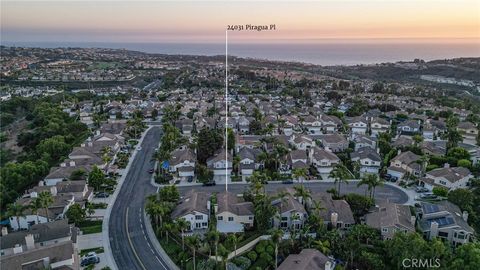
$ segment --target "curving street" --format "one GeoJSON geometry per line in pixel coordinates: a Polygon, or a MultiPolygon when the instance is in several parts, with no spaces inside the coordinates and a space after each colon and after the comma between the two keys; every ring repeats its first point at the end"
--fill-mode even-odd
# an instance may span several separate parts
{"type": "MultiPolygon", "coordinates": [[[[147,172],[154,165],[149,161],[161,137],[161,128],[157,126],[148,130],[141,145],[141,149],[136,155],[132,163],[112,209],[109,221],[109,239],[112,253],[118,269],[140,269],[171,269],[166,261],[165,254],[161,254],[155,247],[158,243],[156,239],[151,239],[147,231],[144,216],[145,197],[155,192],[157,188],[151,185],[151,175],[147,172]]],[[[409,199],[408,195],[399,188],[389,185],[385,185],[376,188],[376,200],[389,200],[396,203],[406,203],[409,199]]],[[[188,190],[195,189],[201,191],[219,192],[224,190],[226,186],[220,185],[207,187],[198,185],[194,186],[179,186],[180,193],[185,194],[188,190]]],[[[320,182],[308,183],[304,185],[313,192],[326,191],[334,186],[334,182],[320,182]]],[[[366,187],[357,187],[356,182],[352,181],[348,184],[342,184],[342,194],[354,192],[364,195],[366,187]]],[[[230,192],[241,193],[247,188],[249,184],[232,184],[228,186],[230,192]]],[[[272,183],[265,185],[266,192],[272,192],[280,187],[293,186],[279,183],[272,183]]]]}
{"type": "Polygon", "coordinates": [[[118,269],[126,269],[131,270],[140,269],[169,269],[161,255],[157,252],[151,239],[149,239],[143,217],[144,213],[144,209],[145,197],[157,191],[150,183],[151,175],[147,172],[152,166],[150,160],[156,146],[157,146],[161,136],[161,127],[152,127],[146,134],[141,146],[142,148],[137,154],[131,165],[111,212],[109,223],[109,239],[112,253],[118,269]]]}

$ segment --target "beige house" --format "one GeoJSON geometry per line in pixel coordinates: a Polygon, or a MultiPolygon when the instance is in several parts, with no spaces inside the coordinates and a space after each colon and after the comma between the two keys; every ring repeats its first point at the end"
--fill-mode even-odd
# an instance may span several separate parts
{"type": "Polygon", "coordinates": [[[235,194],[228,192],[217,193],[217,205],[215,205],[215,213],[217,221],[217,230],[223,233],[242,232],[245,228],[249,228],[253,226],[254,222],[254,207],[252,202],[246,202],[235,194]]]}

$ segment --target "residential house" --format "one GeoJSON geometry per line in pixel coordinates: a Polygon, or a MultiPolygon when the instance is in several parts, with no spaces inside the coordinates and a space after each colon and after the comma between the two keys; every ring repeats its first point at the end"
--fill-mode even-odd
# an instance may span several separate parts
{"type": "Polygon", "coordinates": [[[371,121],[370,122],[371,136],[375,136],[374,137],[378,136],[379,133],[384,133],[389,131],[391,126],[390,122],[382,118],[378,117],[372,117],[371,121]]]}
{"type": "Polygon", "coordinates": [[[319,251],[315,249],[304,249],[298,254],[291,254],[279,265],[278,270],[310,270],[314,269],[319,270],[331,270],[335,269],[335,261],[325,255],[319,251]]]}
{"type": "Polygon", "coordinates": [[[207,229],[209,220],[210,212],[210,194],[203,192],[199,192],[195,190],[190,190],[184,197],[181,201],[181,203],[175,206],[175,208],[171,214],[172,219],[185,219],[189,224],[188,231],[200,230],[207,229]]]}
{"type": "Polygon", "coordinates": [[[169,161],[169,171],[171,172],[178,173],[178,177],[183,178],[194,178],[195,164],[196,160],[195,155],[192,150],[188,149],[178,149],[172,152],[171,157],[169,161]]]}
{"type": "Polygon", "coordinates": [[[450,190],[461,188],[466,188],[470,180],[473,176],[468,168],[460,167],[454,167],[450,168],[447,162],[444,168],[438,168],[430,171],[426,173],[425,177],[419,179],[422,184],[431,191],[436,186],[444,187],[450,190]]]}
{"type": "Polygon", "coordinates": [[[7,227],[2,227],[2,235],[0,238],[0,256],[6,256],[20,253],[24,251],[51,245],[62,242],[71,241],[76,242],[76,240],[78,229],[68,223],[67,218],[62,220],[54,221],[46,223],[32,225],[28,230],[25,230],[9,233],[8,234],[7,227]]]}
{"type": "Polygon", "coordinates": [[[347,123],[350,129],[352,134],[366,134],[368,127],[368,123],[367,119],[363,116],[359,116],[357,117],[349,118],[347,119],[347,123]]]}
{"type": "Polygon", "coordinates": [[[421,177],[423,169],[421,162],[421,156],[417,155],[410,151],[404,152],[403,153],[400,152],[396,157],[392,159],[390,165],[387,170],[387,174],[398,179],[404,178],[406,174],[416,177],[421,177]]]}
{"type": "Polygon", "coordinates": [[[253,227],[254,221],[254,207],[252,202],[246,202],[235,194],[230,192],[222,192],[217,194],[217,204],[215,207],[215,213],[217,221],[217,230],[223,233],[242,232],[246,229],[253,227]]]}
{"type": "Polygon", "coordinates": [[[212,170],[213,170],[215,176],[227,176],[231,175],[233,163],[232,165],[232,155],[226,153],[225,149],[220,149],[211,159],[210,157],[207,161],[207,167],[212,170]]]}
{"type": "Polygon", "coordinates": [[[318,140],[320,141],[323,147],[323,148],[328,149],[335,153],[342,152],[346,150],[348,148],[349,144],[345,137],[342,135],[335,133],[331,134],[326,134],[317,136],[318,140]]]}
{"type": "Polygon", "coordinates": [[[260,169],[263,164],[259,162],[257,162],[257,158],[261,151],[257,148],[249,149],[251,148],[242,148],[238,153],[239,159],[240,157],[239,172],[242,176],[243,177],[249,177],[253,174],[253,170],[260,169]]]}
{"type": "Polygon", "coordinates": [[[457,129],[462,135],[464,144],[465,143],[475,145],[477,141],[477,139],[479,132],[478,128],[472,123],[470,122],[460,122],[457,127],[457,129]]]}
{"type": "Polygon", "coordinates": [[[371,212],[365,215],[365,224],[373,228],[380,230],[383,239],[392,239],[394,235],[398,232],[415,232],[415,216],[411,216],[410,207],[407,205],[403,205],[387,202],[380,202],[371,212]]]}
{"type": "Polygon", "coordinates": [[[467,243],[473,241],[475,232],[474,229],[469,226],[468,221],[468,211],[461,212],[460,208],[452,203],[447,201],[443,201],[436,204],[422,202],[419,207],[416,208],[416,215],[418,219],[418,227],[423,234],[424,237],[428,239],[432,239],[437,237],[450,243],[455,246],[467,243]]]}
{"type": "Polygon", "coordinates": [[[325,192],[311,192],[311,198],[307,204],[309,211],[314,211],[313,206],[313,201],[320,202],[321,207],[324,208],[320,212],[320,216],[323,221],[326,225],[331,227],[345,230],[348,229],[355,224],[353,213],[349,205],[346,200],[333,200],[332,194],[325,192]]]}
{"type": "MultiPolygon", "coordinates": [[[[297,230],[302,228],[308,217],[307,212],[304,207],[293,195],[294,194],[293,190],[283,189],[287,194],[282,198],[278,198],[271,203],[277,208],[278,216],[274,217],[273,222],[274,227],[282,229],[293,229],[297,230]]],[[[282,191],[280,188],[279,192],[282,191]]]]}
{"type": "Polygon", "coordinates": [[[306,129],[308,134],[322,134],[322,125],[321,121],[314,116],[310,115],[309,115],[305,117],[302,123],[304,129],[306,129]]]}
{"type": "Polygon", "coordinates": [[[420,120],[407,120],[397,125],[397,131],[402,134],[413,135],[411,134],[416,134],[420,132],[421,125],[420,124],[420,120]]]}
{"type": "Polygon", "coordinates": [[[320,174],[329,174],[333,169],[336,165],[340,163],[340,159],[333,153],[324,149],[318,147],[314,147],[310,152],[310,157],[311,163],[317,170],[320,174]]]}
{"type": "Polygon", "coordinates": [[[359,149],[351,154],[351,160],[354,162],[359,162],[360,166],[360,172],[362,175],[366,173],[378,174],[381,164],[382,159],[377,151],[369,147],[365,147],[359,149]]]}
{"type": "Polygon", "coordinates": [[[295,134],[293,135],[292,135],[289,141],[296,149],[301,150],[305,150],[309,149],[314,146],[315,146],[315,143],[312,137],[307,135],[295,134]]]}
{"type": "Polygon", "coordinates": [[[80,262],[77,251],[72,241],[65,241],[37,248],[33,246],[34,241],[30,236],[27,243],[27,250],[23,250],[22,246],[15,249],[16,253],[0,257],[0,263],[3,269],[59,269],[71,269],[78,270],[80,262]]]}
{"type": "Polygon", "coordinates": [[[365,147],[369,147],[375,150],[377,145],[377,141],[375,137],[372,137],[364,135],[356,135],[353,141],[355,144],[355,146],[354,150],[357,151],[358,151],[358,149],[365,147]]]}

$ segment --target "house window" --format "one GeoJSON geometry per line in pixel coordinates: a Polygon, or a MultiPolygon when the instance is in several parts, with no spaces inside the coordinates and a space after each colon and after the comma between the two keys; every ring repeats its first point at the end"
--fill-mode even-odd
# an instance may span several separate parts
{"type": "Polygon", "coordinates": [[[232,217],[228,217],[228,221],[233,221],[235,219],[232,217]]]}
{"type": "Polygon", "coordinates": [[[220,221],[224,220],[223,219],[223,216],[219,216],[216,218],[220,221]]]}
{"type": "Polygon", "coordinates": [[[448,238],[448,232],[444,232],[440,231],[438,234],[438,236],[444,238],[448,238]]]}
{"type": "Polygon", "coordinates": [[[289,225],[288,224],[287,222],[281,222],[280,225],[280,227],[285,228],[289,225]]]}
{"type": "Polygon", "coordinates": [[[201,224],[199,223],[195,223],[195,228],[200,228],[201,226],[201,224]]]}
{"type": "Polygon", "coordinates": [[[207,222],[203,222],[202,225],[204,227],[208,226],[207,222]]]}
{"type": "Polygon", "coordinates": [[[253,216],[249,216],[249,220],[253,220],[253,216]]]}
{"type": "Polygon", "coordinates": [[[388,228],[382,228],[382,232],[387,233],[388,232],[388,228]]]}
{"type": "Polygon", "coordinates": [[[203,220],[203,216],[201,215],[195,215],[195,219],[198,220],[203,220]]]}
{"type": "Polygon", "coordinates": [[[284,221],[288,220],[288,217],[282,217],[281,220],[284,221]]]}

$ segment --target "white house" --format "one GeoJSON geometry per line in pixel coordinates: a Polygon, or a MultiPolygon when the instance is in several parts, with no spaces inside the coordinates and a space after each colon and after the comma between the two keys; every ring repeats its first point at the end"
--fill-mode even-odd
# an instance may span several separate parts
{"type": "Polygon", "coordinates": [[[473,176],[468,168],[460,167],[454,167],[450,168],[447,162],[445,168],[440,168],[427,172],[425,177],[420,179],[421,182],[423,182],[425,187],[431,190],[436,186],[446,187],[450,190],[461,188],[466,188],[469,181],[473,176]]]}
{"type": "Polygon", "coordinates": [[[207,229],[209,220],[210,212],[210,195],[204,192],[198,192],[192,189],[175,208],[171,214],[172,219],[176,219],[181,218],[185,219],[189,224],[189,231],[207,229]]]}
{"type": "Polygon", "coordinates": [[[225,149],[221,149],[220,151],[215,154],[215,156],[207,160],[207,167],[212,170],[213,170],[215,176],[227,176],[231,175],[232,168],[233,164],[232,163],[232,155],[226,153],[225,149]]]}
{"type": "Polygon", "coordinates": [[[311,165],[312,163],[320,174],[329,174],[333,169],[336,165],[340,163],[340,159],[333,153],[324,149],[317,147],[313,147],[310,152],[310,155],[311,165]]]}
{"type": "Polygon", "coordinates": [[[348,126],[350,127],[352,134],[366,134],[368,127],[368,122],[366,118],[362,116],[358,116],[360,117],[355,117],[348,119],[347,120],[348,126]]]}
{"type": "Polygon", "coordinates": [[[217,230],[222,233],[243,232],[245,228],[249,228],[253,226],[254,222],[254,207],[252,202],[245,202],[240,198],[236,194],[228,192],[222,192],[217,194],[217,205],[215,205],[215,213],[217,221],[217,230]]]}

